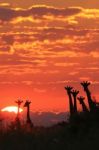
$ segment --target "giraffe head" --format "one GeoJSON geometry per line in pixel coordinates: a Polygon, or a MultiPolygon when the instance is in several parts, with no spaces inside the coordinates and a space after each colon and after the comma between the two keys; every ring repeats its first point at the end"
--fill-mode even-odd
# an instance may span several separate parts
{"type": "Polygon", "coordinates": [[[15,101],[15,103],[17,103],[19,107],[23,102],[23,101],[19,99],[20,100],[15,101]]]}
{"type": "Polygon", "coordinates": [[[74,88],[70,86],[66,86],[65,89],[66,91],[67,89],[67,93],[71,93],[71,90],[74,88]]]}
{"type": "Polygon", "coordinates": [[[86,90],[90,84],[90,82],[88,81],[85,81],[81,82],[81,84],[83,87],[85,91],[86,91],[86,90]]]}
{"type": "Polygon", "coordinates": [[[24,107],[28,107],[30,105],[31,101],[27,100],[26,99],[26,103],[25,101],[24,107]]]}
{"type": "Polygon", "coordinates": [[[81,105],[82,103],[83,102],[85,98],[82,96],[81,96],[77,98],[79,101],[81,105]]]}
{"type": "Polygon", "coordinates": [[[78,94],[80,92],[77,90],[72,90],[72,92],[71,92],[75,98],[78,94]]]}

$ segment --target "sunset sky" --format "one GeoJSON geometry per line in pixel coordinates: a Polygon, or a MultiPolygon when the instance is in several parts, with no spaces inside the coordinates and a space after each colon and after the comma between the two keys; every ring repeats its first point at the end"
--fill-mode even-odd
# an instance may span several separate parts
{"type": "Polygon", "coordinates": [[[28,99],[32,101],[31,110],[36,111],[68,111],[68,98],[64,89],[64,85],[71,85],[80,90],[81,94],[85,94],[82,88],[79,83],[84,80],[88,80],[92,82],[92,84],[90,88],[92,92],[92,96],[95,96],[98,101],[99,97],[99,34],[99,0],[27,0],[1,0],[0,3],[0,108],[2,108],[9,105],[13,105],[15,100],[19,98],[24,100],[28,99]]]}

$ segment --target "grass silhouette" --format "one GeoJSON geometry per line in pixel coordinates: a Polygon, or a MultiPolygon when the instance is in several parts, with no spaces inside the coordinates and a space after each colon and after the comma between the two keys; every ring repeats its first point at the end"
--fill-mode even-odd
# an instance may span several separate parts
{"type": "Polygon", "coordinates": [[[80,113],[79,116],[75,116],[75,119],[69,122],[61,122],[53,126],[49,127],[38,127],[36,126],[28,130],[26,125],[21,125],[20,129],[18,128],[14,128],[12,123],[6,130],[0,130],[0,150],[34,150],[32,149],[39,150],[63,150],[70,150],[75,149],[77,150],[82,149],[80,150],[87,149],[95,149],[95,147],[99,147],[98,145],[99,135],[99,121],[92,116],[94,115],[89,114],[87,115],[83,113],[80,113]]]}

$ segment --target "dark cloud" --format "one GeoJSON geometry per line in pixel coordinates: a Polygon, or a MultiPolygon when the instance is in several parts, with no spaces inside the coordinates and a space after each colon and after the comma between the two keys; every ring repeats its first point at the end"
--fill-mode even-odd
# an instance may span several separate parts
{"type": "Polygon", "coordinates": [[[82,36],[86,35],[89,31],[85,29],[80,29],[82,30],[78,29],[71,28],[67,27],[69,28],[62,27],[64,28],[47,28],[43,29],[42,33],[45,34],[56,34],[60,35],[58,34],[66,36],[67,35],[74,36],[72,35],[77,36],[82,36]]]}
{"type": "Polygon", "coordinates": [[[43,28],[39,30],[40,29],[35,29],[35,31],[32,28],[32,30],[31,34],[25,33],[21,33],[18,35],[14,33],[13,35],[4,35],[2,36],[2,40],[6,42],[8,44],[13,44],[14,39],[18,42],[22,43],[25,42],[34,42],[38,40],[40,41],[49,40],[55,41],[56,40],[61,40],[61,39],[66,37],[64,36],[71,36],[69,37],[78,36],[76,37],[86,36],[90,31],[91,30],[82,29],[78,29],[80,30],[76,29],[67,27],[69,28],[61,27],[62,28],[53,27],[49,27],[47,28],[43,28]],[[35,32],[36,31],[36,34],[35,32]]]}
{"type": "Polygon", "coordinates": [[[5,43],[9,45],[13,44],[14,40],[14,37],[11,35],[3,35],[2,37],[2,41],[7,42],[5,43]]]}
{"type": "Polygon", "coordinates": [[[29,14],[39,15],[37,16],[41,15],[40,16],[48,14],[51,14],[56,16],[60,16],[60,15],[64,16],[68,16],[76,14],[80,12],[82,10],[79,8],[69,8],[63,9],[51,7],[40,6],[42,7],[32,7],[32,8],[28,10],[29,14]]]}
{"type": "Polygon", "coordinates": [[[14,12],[16,11],[9,8],[2,8],[1,6],[0,11],[0,20],[4,21],[8,21],[13,18],[14,18],[16,13],[14,12]]]}
{"type": "Polygon", "coordinates": [[[64,9],[51,7],[41,6],[34,6],[36,7],[32,7],[28,9],[17,9],[5,8],[1,7],[0,10],[0,20],[3,21],[8,21],[14,19],[12,18],[20,17],[24,17],[33,16],[35,18],[44,17],[42,16],[47,15],[62,16],[67,16],[74,15],[82,11],[81,10],[80,8],[66,8],[64,9]]]}

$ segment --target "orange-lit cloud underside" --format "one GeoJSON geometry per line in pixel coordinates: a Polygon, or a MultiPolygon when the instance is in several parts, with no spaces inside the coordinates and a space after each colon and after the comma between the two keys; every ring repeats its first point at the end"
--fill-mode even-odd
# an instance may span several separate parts
{"type": "Polygon", "coordinates": [[[31,0],[29,0],[28,7],[25,2],[23,6],[20,2],[17,1],[12,3],[10,0],[6,0],[5,3],[0,3],[0,99],[1,107],[7,105],[11,105],[18,98],[26,99],[29,98],[32,102],[31,110],[54,110],[61,111],[68,110],[68,100],[64,88],[65,85],[69,84],[81,90],[81,94],[83,94],[79,82],[83,80],[90,80],[93,84],[91,89],[96,97],[99,98],[98,94],[99,80],[99,15],[98,2],[94,0],[94,4],[92,6],[92,2],[86,1],[86,7],[84,7],[84,3],[80,3],[76,0],[75,4],[69,0],[67,4],[64,0],[62,2],[59,6],[59,0],[51,3],[47,3],[43,1],[42,6],[38,1],[38,5],[34,0],[34,5],[31,4],[31,0]],[[69,7],[64,7],[65,5],[69,7]]]}

